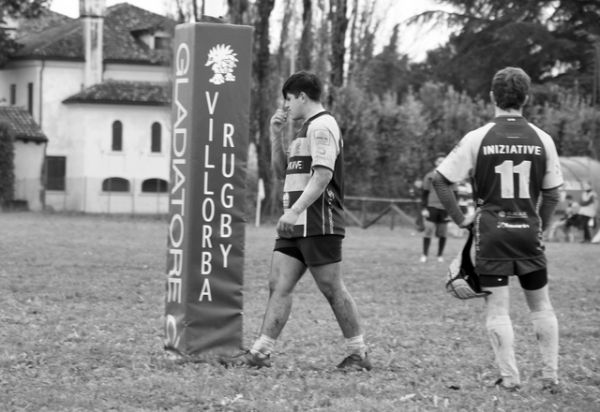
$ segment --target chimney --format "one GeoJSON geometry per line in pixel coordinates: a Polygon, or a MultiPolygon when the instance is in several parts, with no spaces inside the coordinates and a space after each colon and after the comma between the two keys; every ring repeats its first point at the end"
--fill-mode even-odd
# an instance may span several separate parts
{"type": "Polygon", "coordinates": [[[84,87],[88,87],[95,84],[102,82],[103,66],[103,27],[105,7],[105,0],[80,0],[80,18],[83,24],[85,56],[84,79],[84,87]]]}

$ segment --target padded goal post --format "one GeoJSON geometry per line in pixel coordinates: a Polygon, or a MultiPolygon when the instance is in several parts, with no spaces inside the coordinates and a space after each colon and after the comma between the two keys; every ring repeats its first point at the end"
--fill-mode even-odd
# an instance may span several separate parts
{"type": "Polygon", "coordinates": [[[170,174],[170,191],[168,231],[165,330],[165,349],[180,355],[193,356],[215,353],[222,355],[237,351],[242,345],[243,278],[245,223],[245,189],[249,120],[252,45],[252,27],[215,23],[190,23],[176,26],[173,53],[173,87],[170,174]]]}

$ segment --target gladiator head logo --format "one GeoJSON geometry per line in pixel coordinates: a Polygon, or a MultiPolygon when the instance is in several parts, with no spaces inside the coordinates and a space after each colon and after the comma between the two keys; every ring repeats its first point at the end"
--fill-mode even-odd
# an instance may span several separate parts
{"type": "Polygon", "coordinates": [[[233,72],[237,65],[238,60],[237,55],[229,45],[221,44],[211,48],[208,54],[208,58],[205,66],[212,66],[211,68],[214,74],[208,81],[218,86],[227,82],[234,82],[236,78],[233,72]]]}

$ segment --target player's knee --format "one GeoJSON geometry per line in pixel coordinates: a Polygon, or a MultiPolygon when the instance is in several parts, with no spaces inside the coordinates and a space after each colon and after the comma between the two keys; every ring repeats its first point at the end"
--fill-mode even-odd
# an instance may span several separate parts
{"type": "Polygon", "coordinates": [[[286,296],[290,294],[292,290],[292,288],[277,279],[273,279],[269,281],[269,294],[270,296],[274,295],[279,296],[286,296]]]}
{"type": "Polygon", "coordinates": [[[338,297],[343,294],[343,289],[339,283],[334,281],[328,281],[319,283],[319,288],[322,293],[329,302],[333,301],[338,297]]]}
{"type": "Polygon", "coordinates": [[[549,297],[545,290],[541,289],[543,290],[529,291],[525,290],[525,294],[528,306],[531,312],[538,312],[550,310],[554,310],[549,297]]]}
{"type": "Polygon", "coordinates": [[[327,283],[323,284],[320,284],[319,287],[320,290],[327,300],[331,302],[333,300],[335,293],[335,289],[331,283],[327,283]]]}

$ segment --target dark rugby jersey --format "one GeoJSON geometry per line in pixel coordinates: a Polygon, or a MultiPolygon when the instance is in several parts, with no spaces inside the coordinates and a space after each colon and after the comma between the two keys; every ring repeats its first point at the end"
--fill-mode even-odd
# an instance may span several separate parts
{"type": "Polygon", "coordinates": [[[476,247],[476,265],[481,274],[504,274],[523,273],[545,267],[546,263],[541,238],[541,224],[537,208],[541,190],[556,188],[563,183],[559,160],[554,143],[549,135],[528,122],[521,116],[498,116],[490,123],[467,134],[439,166],[436,170],[453,183],[471,176],[474,195],[478,208],[475,223],[476,247]]]}
{"type": "Polygon", "coordinates": [[[301,195],[309,181],[315,166],[325,167],[333,171],[333,177],[324,191],[300,216],[294,228],[293,237],[304,237],[320,235],[345,235],[343,200],[344,187],[343,172],[343,143],[337,122],[328,112],[324,111],[317,114],[306,121],[290,144],[287,163],[283,197],[283,210],[289,209],[301,195]]]}

